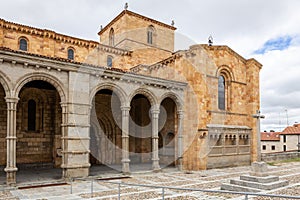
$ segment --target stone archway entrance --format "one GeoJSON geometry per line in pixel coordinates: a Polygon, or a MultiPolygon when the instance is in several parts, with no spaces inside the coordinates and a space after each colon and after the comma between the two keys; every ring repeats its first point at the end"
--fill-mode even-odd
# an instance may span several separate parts
{"type": "MultiPolygon", "coordinates": [[[[151,111],[151,105],[149,101],[143,94],[138,94],[134,96],[131,102],[130,117],[129,128],[130,126],[129,133],[129,143],[130,159],[130,163],[134,165],[139,164],[151,164],[152,160],[152,134],[151,111]]],[[[151,169],[151,165],[150,166],[151,169]]]]}
{"type": "MultiPolygon", "coordinates": [[[[46,168],[60,168],[62,161],[61,149],[62,147],[61,137],[62,111],[60,103],[61,101],[60,96],[55,87],[46,81],[34,80],[25,84],[19,92],[19,101],[17,105],[16,124],[16,134],[17,138],[16,155],[16,163],[20,174],[30,168],[39,168],[37,169],[46,168]]],[[[56,178],[62,178],[60,176],[56,178]]]]}
{"type": "Polygon", "coordinates": [[[118,97],[110,90],[106,89],[102,89],[96,93],[93,101],[93,105],[91,114],[90,143],[90,162],[92,166],[103,165],[121,171],[122,149],[122,136],[121,125],[122,115],[120,107],[121,107],[121,103],[118,97]]]}
{"type": "Polygon", "coordinates": [[[6,164],[7,156],[6,148],[7,144],[6,140],[7,134],[7,105],[5,101],[5,93],[4,89],[0,83],[0,128],[0,147],[1,145],[0,152],[0,168],[1,172],[0,179],[0,184],[5,184],[5,182],[6,182],[4,169],[6,164]]]}
{"type": "Polygon", "coordinates": [[[177,110],[175,102],[170,98],[165,98],[162,102],[160,106],[159,125],[159,155],[160,163],[162,167],[169,166],[175,166],[176,156],[176,147],[175,149],[177,142],[176,138],[177,132],[177,110]]]}

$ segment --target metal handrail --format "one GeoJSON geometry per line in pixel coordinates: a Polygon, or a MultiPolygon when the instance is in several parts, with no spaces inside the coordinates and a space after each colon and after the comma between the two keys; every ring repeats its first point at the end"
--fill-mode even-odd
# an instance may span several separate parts
{"type": "Polygon", "coordinates": [[[106,181],[95,179],[89,178],[91,179],[85,179],[80,178],[76,179],[71,179],[71,195],[72,193],[72,182],[75,180],[90,180],[91,182],[91,194],[95,193],[94,192],[93,187],[93,182],[97,181],[98,182],[108,183],[111,184],[118,185],[118,199],[120,200],[121,192],[121,186],[126,186],[143,187],[159,189],[162,189],[162,199],[164,200],[165,190],[167,189],[185,191],[203,192],[214,193],[234,194],[245,196],[245,199],[248,200],[248,197],[251,196],[273,197],[279,198],[294,199],[300,199],[300,196],[279,195],[273,194],[266,194],[250,192],[239,192],[235,191],[217,190],[204,189],[184,188],[175,187],[163,186],[158,186],[152,185],[138,184],[130,183],[118,182],[106,181]]]}

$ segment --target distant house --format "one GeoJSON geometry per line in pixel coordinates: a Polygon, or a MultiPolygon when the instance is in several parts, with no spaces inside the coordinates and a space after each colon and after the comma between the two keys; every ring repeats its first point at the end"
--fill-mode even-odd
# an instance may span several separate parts
{"type": "Polygon", "coordinates": [[[261,152],[264,153],[270,153],[275,152],[282,151],[282,146],[280,140],[280,136],[281,132],[262,132],[261,135],[261,152]]]}
{"type": "Polygon", "coordinates": [[[284,129],[282,133],[280,133],[281,142],[283,146],[283,151],[296,151],[294,150],[300,151],[300,124],[297,123],[292,126],[289,126],[284,129]]]}

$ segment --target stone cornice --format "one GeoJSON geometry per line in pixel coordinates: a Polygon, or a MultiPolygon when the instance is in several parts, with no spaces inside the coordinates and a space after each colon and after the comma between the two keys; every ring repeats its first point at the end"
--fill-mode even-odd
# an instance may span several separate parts
{"type": "Polygon", "coordinates": [[[48,71],[55,70],[61,72],[71,72],[69,71],[85,73],[95,77],[110,81],[117,81],[135,84],[142,85],[164,89],[173,90],[183,90],[186,88],[187,84],[183,82],[169,80],[137,74],[131,72],[127,72],[120,69],[103,67],[99,66],[90,65],[83,63],[78,63],[61,60],[52,59],[44,56],[29,54],[17,51],[4,50],[0,48],[0,62],[6,62],[11,63],[15,65],[24,65],[22,66],[28,68],[30,67],[39,70],[43,69],[48,71]]]}
{"type": "Polygon", "coordinates": [[[217,114],[230,115],[245,116],[246,117],[250,115],[242,113],[237,113],[225,111],[219,111],[207,110],[208,113],[213,113],[217,114]]]}
{"type": "Polygon", "coordinates": [[[99,44],[97,48],[99,49],[97,50],[101,50],[106,52],[115,54],[125,56],[130,56],[132,53],[132,51],[130,51],[123,49],[110,46],[102,44],[99,44]]]}
{"type": "Polygon", "coordinates": [[[96,48],[99,43],[95,41],[90,40],[86,40],[78,38],[72,36],[68,36],[63,34],[57,33],[51,30],[42,29],[29,26],[15,23],[6,21],[4,19],[0,19],[0,28],[11,30],[26,34],[33,35],[41,37],[49,38],[55,40],[62,42],[68,43],[73,45],[82,46],[89,48],[96,48]]]}
{"type": "Polygon", "coordinates": [[[150,18],[133,12],[128,10],[124,10],[116,17],[99,32],[98,35],[100,35],[104,32],[110,27],[117,21],[122,17],[127,14],[144,20],[147,21],[149,21],[160,26],[171,29],[172,30],[176,30],[176,28],[175,27],[158,21],[150,18]]]}
{"type": "Polygon", "coordinates": [[[143,70],[150,70],[148,71],[156,70],[165,66],[167,66],[172,63],[174,63],[177,58],[181,57],[180,55],[176,54],[172,56],[156,63],[152,65],[149,66],[145,65],[139,65],[134,67],[129,70],[132,72],[137,73],[143,70]]]}
{"type": "MultiPolygon", "coordinates": [[[[257,65],[260,69],[262,68],[262,64],[260,63],[256,60],[254,58],[246,59],[229,47],[225,45],[214,45],[210,46],[205,44],[200,44],[200,46],[207,50],[222,50],[226,51],[233,56],[239,58],[239,60],[240,60],[245,64],[249,64],[247,63],[254,64],[256,67],[257,65]]],[[[197,46],[196,44],[195,46],[197,46]]]]}

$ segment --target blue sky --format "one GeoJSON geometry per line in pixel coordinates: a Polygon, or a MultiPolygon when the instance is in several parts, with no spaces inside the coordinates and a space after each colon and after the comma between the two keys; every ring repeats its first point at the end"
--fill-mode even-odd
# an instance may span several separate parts
{"type": "Polygon", "coordinates": [[[292,41],[292,37],[290,36],[283,36],[279,37],[272,39],[269,40],[264,43],[263,47],[255,51],[254,50],[254,54],[264,54],[269,51],[277,50],[281,51],[286,49],[290,46],[292,41]]]}

